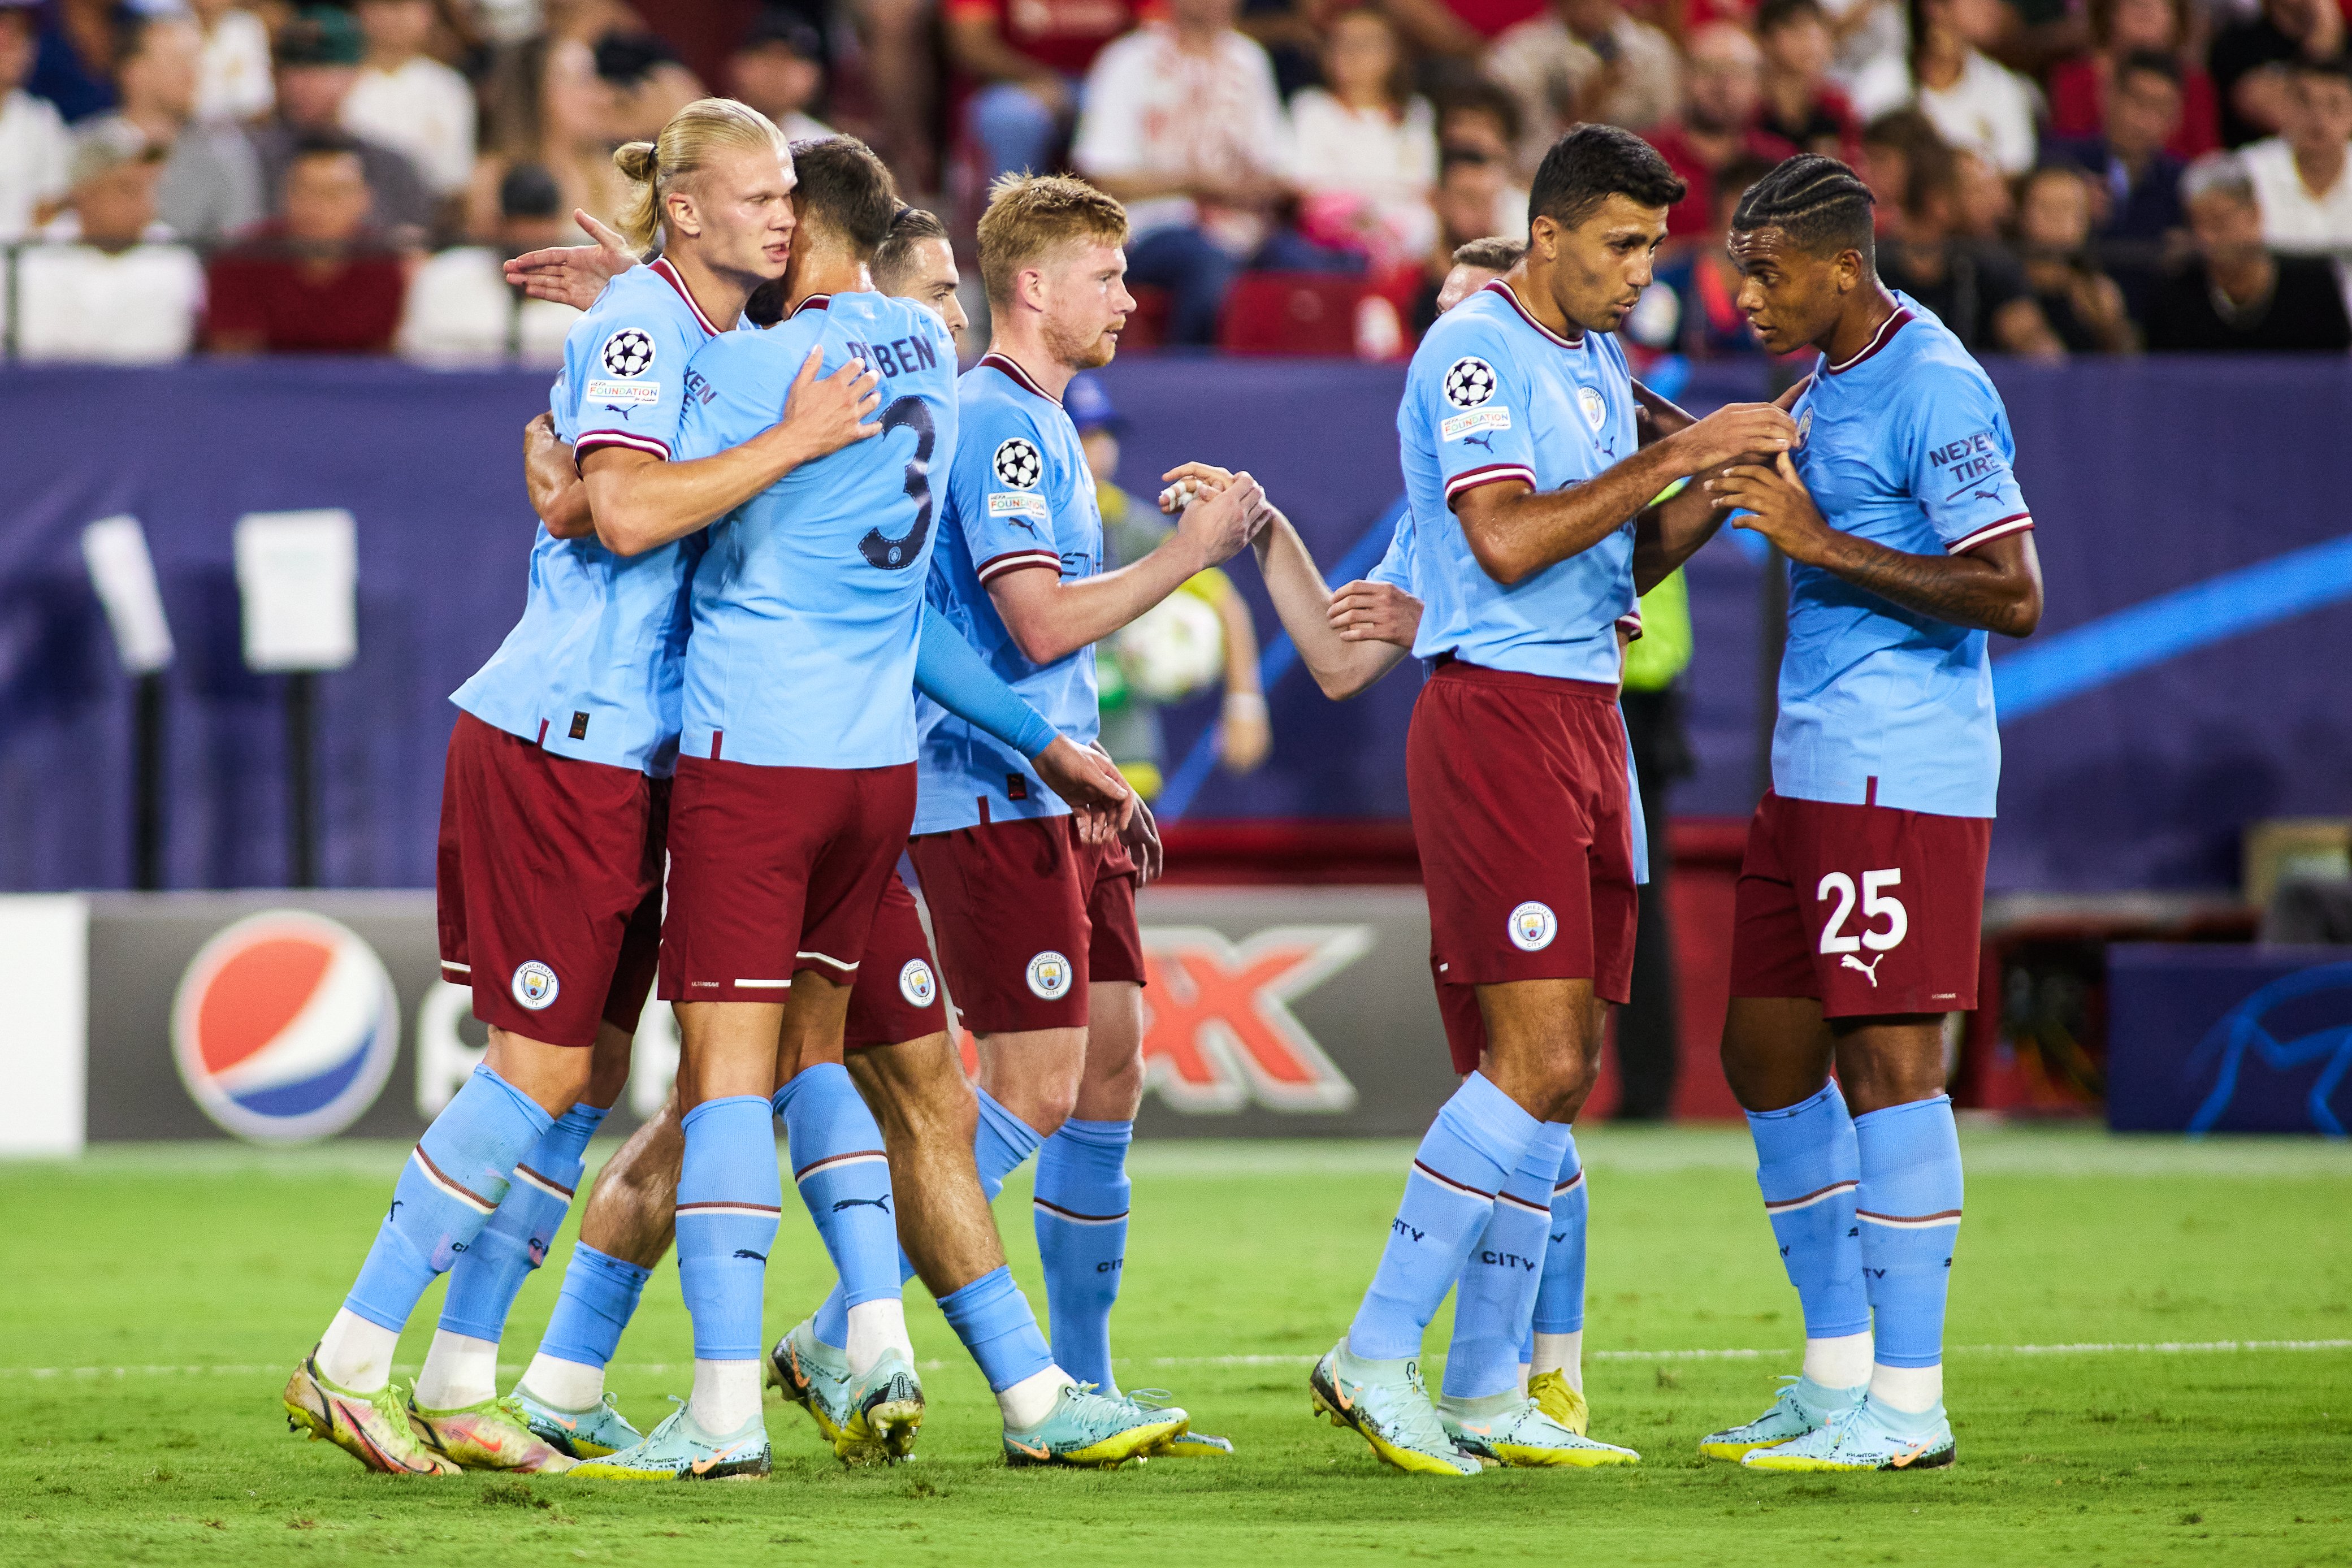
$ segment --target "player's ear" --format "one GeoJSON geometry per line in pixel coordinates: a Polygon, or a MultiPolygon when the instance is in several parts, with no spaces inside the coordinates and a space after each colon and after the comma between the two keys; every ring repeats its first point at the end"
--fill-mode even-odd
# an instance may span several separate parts
{"type": "Polygon", "coordinates": [[[1537,215],[1530,220],[1529,247],[1538,250],[1547,263],[1556,261],[1561,228],[1556,219],[1545,215],[1537,215]]]}
{"type": "Polygon", "coordinates": [[[701,226],[691,192],[686,189],[677,189],[667,193],[663,199],[665,227],[669,233],[699,236],[701,226]]]}

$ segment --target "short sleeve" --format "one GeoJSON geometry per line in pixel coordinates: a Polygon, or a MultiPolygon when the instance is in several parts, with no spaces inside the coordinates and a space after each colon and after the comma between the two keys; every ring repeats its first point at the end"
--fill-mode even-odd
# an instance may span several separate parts
{"type": "Polygon", "coordinates": [[[1013,406],[992,402],[964,405],[957,443],[953,485],[961,500],[957,518],[981,584],[1009,573],[1038,566],[1060,572],[1061,561],[1049,497],[1054,489],[1046,470],[1049,449],[1032,421],[1013,406]]]}
{"type": "Polygon", "coordinates": [[[1408,390],[1435,452],[1449,507],[1465,492],[1488,484],[1517,479],[1533,488],[1537,482],[1529,413],[1531,385],[1503,332],[1465,321],[1465,329],[1446,334],[1440,352],[1415,358],[1408,390]]]}
{"type": "Polygon", "coordinates": [[[709,340],[688,365],[678,368],[683,406],[677,424],[673,456],[676,460],[688,461],[717,455],[744,442],[776,422],[781,405],[772,385],[776,346],[751,333],[730,334],[709,340]]]}
{"type": "Polygon", "coordinates": [[[1906,424],[1910,451],[1906,455],[1910,489],[1948,553],[1960,553],[2034,526],[2013,471],[2014,444],[2005,411],[1989,382],[1957,366],[1920,365],[1906,379],[1915,414],[1906,424]]]}
{"type": "Polygon", "coordinates": [[[1416,552],[1413,519],[1409,514],[1400,519],[1386,551],[1368,574],[1368,580],[1389,584],[1409,594],[1414,593],[1412,576],[1416,552]]]}
{"type": "Polygon", "coordinates": [[[673,457],[672,443],[678,427],[688,363],[699,345],[681,331],[676,314],[654,309],[616,311],[599,323],[599,335],[590,342],[577,366],[572,418],[575,457],[583,459],[594,450],[614,447],[644,452],[667,461],[673,457]]]}

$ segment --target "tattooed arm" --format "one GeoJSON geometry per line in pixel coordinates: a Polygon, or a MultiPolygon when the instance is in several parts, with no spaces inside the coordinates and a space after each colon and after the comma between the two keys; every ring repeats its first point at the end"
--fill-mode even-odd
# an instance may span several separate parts
{"type": "Polygon", "coordinates": [[[1752,464],[1735,465],[1705,487],[1719,504],[1748,510],[1733,525],[1760,532],[1793,560],[1822,568],[1906,608],[1950,623],[2023,637],[2034,631],[2042,611],[2042,579],[2031,531],[2006,534],[1960,554],[1920,555],[1895,551],[1829,527],[1785,454],[1772,468],[1752,464]]]}

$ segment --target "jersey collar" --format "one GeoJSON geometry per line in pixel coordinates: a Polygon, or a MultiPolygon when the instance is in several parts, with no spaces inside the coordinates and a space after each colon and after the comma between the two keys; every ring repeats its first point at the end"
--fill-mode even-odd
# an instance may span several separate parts
{"type": "Polygon", "coordinates": [[[1881,352],[1890,342],[1900,329],[1915,318],[1908,306],[1899,306],[1863,348],[1845,361],[1833,364],[1827,363],[1824,353],[1822,368],[1826,374],[1835,375],[1850,370],[1881,352]]]}
{"type": "Polygon", "coordinates": [[[805,299],[794,308],[787,318],[795,317],[803,311],[811,310],[824,310],[829,308],[831,294],[813,294],[805,299]]]}
{"type": "Polygon", "coordinates": [[[719,336],[719,329],[711,322],[675,269],[665,257],[651,263],[651,270],[671,286],[685,301],[706,336],[719,336]]]}
{"type": "Polygon", "coordinates": [[[1515,290],[1498,278],[1490,280],[1483,289],[1500,295],[1529,327],[1553,343],[1563,348],[1575,349],[1583,347],[1584,339],[1581,333],[1573,338],[1567,337],[1550,329],[1536,318],[1527,308],[1515,290]]]}
{"type": "Polygon", "coordinates": [[[979,362],[981,365],[995,369],[1034,395],[1060,406],[1061,399],[1045,391],[1024,369],[1008,356],[991,351],[979,362]]]}

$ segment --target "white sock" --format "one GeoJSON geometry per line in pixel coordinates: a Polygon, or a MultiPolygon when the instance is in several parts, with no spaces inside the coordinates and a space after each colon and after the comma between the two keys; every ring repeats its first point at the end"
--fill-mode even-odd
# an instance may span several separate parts
{"type": "Polygon", "coordinates": [[[1571,1389],[1582,1393],[1581,1350],[1583,1331],[1580,1330],[1564,1333],[1535,1332],[1532,1372],[1559,1372],[1571,1389]]]}
{"type": "Polygon", "coordinates": [[[430,1411],[453,1411],[496,1398],[498,1342],[460,1334],[444,1327],[437,1329],[415,1386],[416,1404],[430,1411]]]}
{"type": "Polygon", "coordinates": [[[1907,1414],[1917,1415],[1931,1411],[1942,1401],[1943,1375],[1940,1364],[1921,1368],[1893,1367],[1882,1363],[1873,1366],[1869,1382],[1869,1400],[1907,1414]]]}
{"type": "Polygon", "coordinates": [[[689,1417],[703,1433],[715,1438],[732,1435],[761,1412],[761,1363],[759,1360],[717,1361],[697,1358],[694,1363],[693,1384],[688,1407],[689,1417]]]}
{"type": "Polygon", "coordinates": [[[1074,1380],[1058,1366],[1049,1366],[999,1392],[996,1396],[1007,1427],[1024,1430],[1036,1425],[1050,1414],[1063,1388],[1072,1385],[1074,1380]]]}
{"type": "Polygon", "coordinates": [[[1524,1400],[1528,1395],[1531,1372],[1531,1364],[1523,1363],[1518,1365],[1517,1372],[1516,1390],[1518,1396],[1524,1400]]]}
{"type": "Polygon", "coordinates": [[[388,1384],[399,1331],[387,1330],[344,1309],[338,1310],[315,1352],[318,1369],[329,1383],[354,1394],[370,1395],[388,1384]]]}
{"type": "Polygon", "coordinates": [[[574,1412],[588,1411],[602,1402],[604,1390],[604,1369],[553,1357],[543,1351],[536,1353],[518,1385],[539,1402],[557,1409],[574,1412]]]}
{"type": "Polygon", "coordinates": [[[901,1298],[884,1298],[846,1309],[846,1357],[853,1376],[861,1376],[870,1369],[886,1351],[896,1350],[911,1364],[914,1357],[904,1321],[903,1301],[901,1298]]]}
{"type": "Polygon", "coordinates": [[[1853,1389],[1872,1381],[1873,1335],[1867,1331],[1848,1335],[1827,1338],[1808,1338],[1805,1342],[1802,1374],[1821,1387],[1831,1389],[1853,1389]]]}

